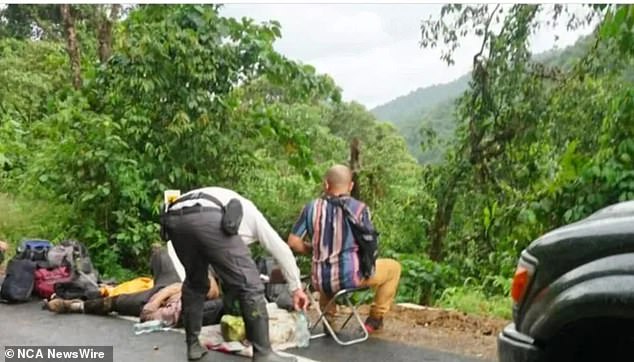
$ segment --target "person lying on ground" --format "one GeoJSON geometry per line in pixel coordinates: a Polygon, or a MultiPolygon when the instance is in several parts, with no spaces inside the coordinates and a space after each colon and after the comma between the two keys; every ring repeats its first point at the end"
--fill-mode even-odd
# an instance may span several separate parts
{"type": "MultiPolygon", "coordinates": [[[[325,195],[306,204],[293,228],[288,240],[289,246],[297,253],[308,254],[312,252],[312,284],[320,293],[320,305],[323,309],[339,290],[363,287],[370,287],[376,290],[369,317],[365,320],[365,327],[369,334],[383,327],[383,317],[389,310],[394,300],[397,291],[401,273],[401,266],[396,260],[383,258],[376,259],[375,274],[366,279],[362,278],[359,266],[358,243],[354,238],[350,225],[346,221],[344,211],[333,198],[343,203],[356,215],[360,215],[359,220],[367,226],[373,228],[369,208],[365,204],[349,195],[353,187],[352,174],[348,167],[336,164],[327,171],[324,182],[325,195]],[[312,241],[307,245],[303,239],[306,235],[312,241]]],[[[325,312],[328,322],[333,322],[337,307],[333,304],[325,312]]]]}
{"type": "MultiPolygon", "coordinates": [[[[141,322],[156,320],[163,321],[167,327],[178,327],[182,326],[181,290],[182,286],[166,251],[154,249],[151,262],[154,282],[154,287],[143,291],[100,298],[83,301],[79,299],[66,300],[58,298],[54,298],[49,301],[45,301],[44,308],[52,312],[61,313],[80,313],[100,315],[107,315],[112,312],[127,316],[139,317],[141,322]]],[[[210,286],[206,295],[203,312],[203,325],[209,325],[218,324],[224,312],[223,302],[220,297],[221,291],[213,274],[209,271],[209,282],[210,286]]]]}
{"type": "MultiPolygon", "coordinates": [[[[156,287],[148,290],[135,293],[119,295],[87,300],[76,299],[66,300],[59,298],[55,298],[49,301],[45,301],[45,309],[58,313],[81,313],[99,315],[107,315],[114,311],[120,315],[139,317],[141,322],[156,320],[163,321],[167,327],[178,327],[182,325],[181,314],[181,293],[182,283],[174,283],[164,287],[156,287]]],[[[203,325],[209,325],[218,324],[223,314],[223,302],[219,295],[215,279],[210,277],[210,288],[207,294],[203,309],[203,325]]]]}

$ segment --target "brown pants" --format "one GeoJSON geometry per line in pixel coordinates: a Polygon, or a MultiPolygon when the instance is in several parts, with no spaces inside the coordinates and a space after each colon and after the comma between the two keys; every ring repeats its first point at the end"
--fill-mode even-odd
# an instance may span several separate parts
{"type": "MultiPolygon", "coordinates": [[[[374,275],[368,279],[362,280],[360,287],[371,287],[375,293],[375,297],[370,310],[370,317],[378,319],[382,319],[389,310],[395,298],[398,288],[401,272],[401,265],[396,260],[390,259],[380,259],[376,259],[376,270],[374,275]]],[[[321,293],[319,302],[322,312],[332,298],[321,293]]],[[[327,318],[332,319],[336,312],[336,305],[332,304],[325,312],[327,318]]]]}

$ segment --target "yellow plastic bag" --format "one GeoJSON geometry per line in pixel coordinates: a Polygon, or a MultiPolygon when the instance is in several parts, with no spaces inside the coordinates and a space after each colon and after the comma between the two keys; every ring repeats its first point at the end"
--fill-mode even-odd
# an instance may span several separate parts
{"type": "Polygon", "coordinates": [[[153,288],[154,284],[153,279],[148,277],[139,277],[134,279],[120,284],[115,287],[106,287],[101,289],[102,296],[107,296],[111,297],[123,294],[130,294],[139,292],[147,290],[153,288]]]}
{"type": "Polygon", "coordinates": [[[241,341],[246,339],[246,331],[244,322],[241,317],[228,315],[223,315],[220,322],[221,328],[221,332],[224,340],[228,342],[233,341],[241,341]]]}

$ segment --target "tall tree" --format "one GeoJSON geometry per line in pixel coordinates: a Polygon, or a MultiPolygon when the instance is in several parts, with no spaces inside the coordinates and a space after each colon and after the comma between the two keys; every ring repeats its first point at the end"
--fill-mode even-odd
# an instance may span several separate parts
{"type": "MultiPolygon", "coordinates": [[[[466,192],[478,191],[494,198],[503,198],[504,178],[512,168],[502,166],[507,158],[513,155],[506,151],[516,139],[532,139],[542,117],[544,96],[551,74],[533,63],[529,47],[529,38],[533,30],[544,25],[536,16],[546,8],[538,5],[515,5],[503,10],[501,6],[480,5],[476,6],[448,5],[443,7],[440,20],[423,22],[421,44],[425,47],[435,47],[442,42],[446,47],[441,56],[448,64],[453,64],[453,51],[458,47],[460,39],[472,33],[481,38],[481,48],[473,58],[472,80],[469,89],[461,99],[458,113],[459,129],[459,140],[455,146],[454,157],[448,158],[450,171],[443,174],[443,180],[437,183],[435,217],[429,232],[431,258],[441,260],[443,253],[443,243],[452,220],[455,206],[466,192]],[[524,107],[528,107],[533,112],[526,112],[524,107]]],[[[585,18],[568,17],[569,25],[574,28],[593,18],[597,14],[591,10],[585,18]]],[[[555,5],[553,15],[553,23],[567,11],[566,7],[555,5]]],[[[487,248],[492,249],[486,232],[482,232],[479,242],[487,248]]],[[[487,218],[486,227],[482,225],[482,230],[488,230],[491,220],[487,218]]],[[[467,202],[466,207],[474,207],[475,202],[467,202]]]]}
{"type": "Polygon", "coordinates": [[[79,47],[75,25],[75,21],[71,10],[71,6],[67,4],[60,5],[60,10],[62,17],[66,36],[67,50],[70,60],[72,83],[75,89],[80,89],[82,85],[81,68],[81,63],[79,47]]]}
{"type": "Polygon", "coordinates": [[[360,197],[359,172],[361,168],[360,155],[360,142],[358,138],[353,138],[350,144],[350,153],[349,166],[352,171],[352,180],[354,184],[353,188],[351,192],[351,196],[358,199],[360,197]]]}
{"type": "Polygon", "coordinates": [[[121,4],[112,4],[109,8],[109,14],[102,10],[98,15],[99,19],[97,28],[98,50],[100,63],[105,63],[110,57],[112,52],[113,36],[113,27],[117,20],[118,20],[121,9],[121,4]]]}

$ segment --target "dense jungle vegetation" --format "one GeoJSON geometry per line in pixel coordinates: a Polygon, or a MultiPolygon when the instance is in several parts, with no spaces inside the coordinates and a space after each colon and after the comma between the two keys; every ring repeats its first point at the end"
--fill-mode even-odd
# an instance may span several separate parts
{"type": "Polygon", "coordinates": [[[8,5],[0,12],[0,238],[16,242],[28,236],[57,240],[75,238],[86,242],[100,271],[119,280],[146,271],[150,247],[158,239],[158,209],[164,189],[218,185],[231,187],[255,201],[284,239],[304,202],[318,194],[322,172],[334,162],[348,162],[351,144],[358,142],[361,158],[358,179],[360,197],[372,207],[374,220],[381,233],[381,255],[397,257],[405,267],[398,300],[448,306],[473,312],[509,315],[508,290],[519,252],[542,233],[581,218],[608,204],[634,199],[634,6],[586,6],[588,18],[576,18],[563,6],[519,5],[497,6],[491,4],[474,6],[446,5],[437,19],[421,20],[421,47],[443,47],[443,60],[452,63],[452,50],[471,32],[483,43],[464,91],[449,103],[452,112],[429,113],[418,122],[442,118],[447,133],[442,136],[425,126],[413,141],[425,150],[436,147],[435,163],[419,163],[395,125],[381,122],[360,104],[342,101],[336,81],[311,67],[286,58],[272,48],[284,29],[275,20],[265,23],[222,17],[218,5],[137,6],[125,9],[118,5],[8,5]],[[529,54],[529,35],[541,25],[537,15],[547,10],[555,21],[568,22],[570,27],[587,26],[589,19],[599,19],[599,24],[578,55],[555,61],[529,54]]]}

